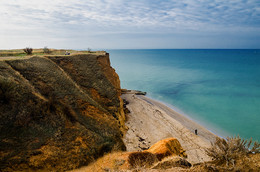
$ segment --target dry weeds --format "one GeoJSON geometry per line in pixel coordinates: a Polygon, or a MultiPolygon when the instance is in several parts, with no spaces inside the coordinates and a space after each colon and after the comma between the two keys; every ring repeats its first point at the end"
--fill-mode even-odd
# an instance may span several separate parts
{"type": "Polygon", "coordinates": [[[227,137],[227,139],[225,139],[217,137],[215,143],[213,143],[211,148],[207,149],[206,151],[209,156],[213,158],[213,160],[217,165],[221,165],[225,164],[228,168],[231,164],[234,169],[236,161],[236,160],[240,159],[240,158],[248,155],[249,154],[255,153],[259,153],[259,144],[258,142],[254,142],[254,144],[251,149],[252,142],[253,142],[251,138],[248,142],[248,140],[243,139],[238,136],[236,137],[227,137]]]}

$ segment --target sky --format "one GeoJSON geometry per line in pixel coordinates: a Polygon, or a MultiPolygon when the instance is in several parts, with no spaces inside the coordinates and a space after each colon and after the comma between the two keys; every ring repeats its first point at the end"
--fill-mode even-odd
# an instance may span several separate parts
{"type": "Polygon", "coordinates": [[[0,0],[0,49],[9,49],[29,47],[38,48],[42,48],[46,46],[50,48],[93,49],[97,49],[101,50],[106,49],[165,49],[210,48],[238,49],[243,48],[260,49],[260,0],[72,0],[7,0],[0,0]]]}

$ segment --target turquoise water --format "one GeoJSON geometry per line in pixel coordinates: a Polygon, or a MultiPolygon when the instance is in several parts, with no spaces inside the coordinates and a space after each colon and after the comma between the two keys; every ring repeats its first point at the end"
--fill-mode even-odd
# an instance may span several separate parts
{"type": "Polygon", "coordinates": [[[233,136],[238,134],[244,138],[248,138],[253,137],[254,140],[260,140],[260,50],[107,50],[110,54],[111,63],[120,77],[122,88],[142,90],[148,92],[148,96],[158,100],[162,101],[175,107],[194,120],[200,123],[213,132],[221,136],[233,136]]]}

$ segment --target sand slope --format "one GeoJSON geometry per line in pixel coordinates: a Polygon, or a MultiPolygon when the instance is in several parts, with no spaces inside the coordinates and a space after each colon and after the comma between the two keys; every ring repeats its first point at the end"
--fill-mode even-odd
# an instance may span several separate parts
{"type": "Polygon", "coordinates": [[[206,161],[209,161],[210,159],[205,152],[205,148],[210,147],[212,142],[214,141],[217,136],[210,132],[206,129],[170,108],[161,103],[146,97],[146,96],[131,94],[123,94],[121,97],[129,102],[127,106],[130,112],[127,116],[127,120],[126,125],[129,129],[126,134],[124,138],[124,142],[127,148],[127,151],[134,151],[143,150],[149,148],[153,144],[160,140],[170,137],[174,137],[178,139],[185,150],[188,156],[188,161],[194,164],[195,163],[206,161]],[[195,135],[194,131],[196,128],[198,131],[198,135],[195,135]]]}

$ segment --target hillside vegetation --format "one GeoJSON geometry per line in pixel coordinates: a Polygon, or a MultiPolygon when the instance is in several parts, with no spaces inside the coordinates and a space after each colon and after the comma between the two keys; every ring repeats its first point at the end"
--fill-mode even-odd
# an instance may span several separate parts
{"type": "MultiPolygon", "coordinates": [[[[106,152],[113,150],[126,150],[121,138],[124,134],[125,128],[124,123],[125,117],[123,109],[123,103],[120,97],[121,93],[119,77],[111,67],[108,54],[104,53],[93,53],[75,52],[68,56],[51,54],[45,55],[34,55],[38,51],[34,50],[33,55],[25,58],[17,56],[14,58],[0,57],[0,171],[27,170],[49,170],[61,171],[76,168],[89,163],[101,156],[106,152]]],[[[17,50],[17,54],[22,53],[17,50]]]]}
{"type": "MultiPolygon", "coordinates": [[[[78,54],[82,53],[87,54],[93,54],[100,55],[106,53],[105,51],[97,51],[85,50],[80,51],[69,49],[52,49],[45,47],[46,48],[38,49],[32,49],[32,54],[30,54],[31,56],[36,55],[40,56],[47,55],[65,55],[66,51],[70,52],[72,54],[78,54]]],[[[27,56],[27,53],[22,49],[12,49],[10,50],[0,50],[0,60],[1,58],[2,57],[23,57],[27,56]]]]}
{"type": "Polygon", "coordinates": [[[239,137],[226,138],[228,139],[217,138],[212,147],[208,149],[209,156],[212,157],[212,161],[193,164],[187,161],[187,155],[177,139],[173,138],[169,138],[158,141],[147,150],[136,152],[116,152],[107,154],[88,166],[72,171],[75,172],[84,172],[88,171],[99,172],[111,171],[130,172],[144,171],[147,172],[170,172],[174,171],[191,172],[227,172],[225,171],[236,172],[240,171],[243,172],[259,172],[260,168],[260,162],[259,143],[255,142],[253,147],[249,148],[251,141],[247,142],[239,137]]]}

